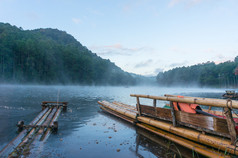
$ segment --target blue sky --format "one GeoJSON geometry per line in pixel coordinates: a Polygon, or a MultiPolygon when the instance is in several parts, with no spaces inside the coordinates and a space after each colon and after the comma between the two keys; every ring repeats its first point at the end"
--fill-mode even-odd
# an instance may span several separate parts
{"type": "Polygon", "coordinates": [[[55,28],[63,30],[72,35],[85,46],[103,58],[109,59],[124,70],[126,71],[144,75],[154,75],[161,71],[165,71],[178,66],[186,66],[211,61],[218,63],[234,59],[238,54],[238,0],[113,0],[13,0],[0,0],[0,22],[9,23],[25,29],[48,28],[55,28]]]}

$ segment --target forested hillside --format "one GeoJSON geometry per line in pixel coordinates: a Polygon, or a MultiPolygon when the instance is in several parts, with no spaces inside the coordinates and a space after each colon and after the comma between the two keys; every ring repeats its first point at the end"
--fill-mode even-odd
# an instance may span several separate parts
{"type": "Polygon", "coordinates": [[[122,70],[113,63],[108,60],[103,59],[90,51],[86,47],[81,45],[74,37],[65,32],[54,29],[47,29],[25,30],[9,24],[0,23],[0,83],[30,83],[53,84],[93,84],[128,85],[135,84],[136,80],[132,75],[122,70]]]}
{"type": "Polygon", "coordinates": [[[174,69],[161,73],[160,72],[157,76],[157,83],[169,86],[180,85],[184,86],[185,85],[189,86],[193,85],[202,86],[223,87],[237,87],[238,85],[238,78],[235,74],[236,67],[238,66],[238,56],[237,56],[234,61],[229,61],[222,63],[216,65],[214,62],[209,62],[201,64],[185,67],[174,68],[174,69]]]}

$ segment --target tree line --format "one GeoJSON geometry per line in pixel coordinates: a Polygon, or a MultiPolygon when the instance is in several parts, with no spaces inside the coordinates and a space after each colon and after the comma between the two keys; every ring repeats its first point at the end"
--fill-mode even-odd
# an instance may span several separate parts
{"type": "Polygon", "coordinates": [[[235,72],[237,70],[238,62],[238,56],[236,57],[235,57],[234,61],[227,61],[223,63],[217,64],[213,62],[208,62],[200,64],[190,66],[186,67],[180,67],[164,72],[159,73],[156,78],[158,83],[161,84],[169,86],[179,85],[186,86],[196,85],[199,86],[222,87],[238,87],[238,78],[235,72]]]}
{"type": "Polygon", "coordinates": [[[102,84],[117,85],[133,85],[137,82],[135,77],[119,68],[109,60],[103,59],[90,51],[72,36],[63,31],[47,28],[49,29],[24,30],[6,23],[0,23],[0,83],[29,83],[52,84],[93,84],[98,85],[102,84]]]}

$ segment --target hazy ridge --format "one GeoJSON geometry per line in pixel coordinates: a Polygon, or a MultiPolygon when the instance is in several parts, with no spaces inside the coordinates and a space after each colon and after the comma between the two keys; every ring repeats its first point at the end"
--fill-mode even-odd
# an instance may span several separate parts
{"type": "Polygon", "coordinates": [[[79,42],[72,36],[63,31],[48,28],[46,29],[24,30],[15,26],[9,25],[11,24],[0,23],[0,83],[24,83],[57,84],[72,84],[103,85],[107,84],[112,85],[134,85],[141,81],[141,78],[124,71],[109,60],[103,59],[94,53],[93,53],[79,42]]]}

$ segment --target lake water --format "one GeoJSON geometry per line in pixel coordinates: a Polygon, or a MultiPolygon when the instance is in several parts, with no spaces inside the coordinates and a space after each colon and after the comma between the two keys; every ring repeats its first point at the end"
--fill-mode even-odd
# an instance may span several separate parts
{"type": "MultiPolygon", "coordinates": [[[[128,158],[139,157],[151,158],[156,157],[173,157],[174,151],[167,150],[162,144],[170,143],[164,139],[160,145],[143,136],[143,131],[124,121],[105,113],[101,112],[97,101],[107,100],[108,101],[118,101],[135,106],[136,99],[130,96],[130,94],[143,94],[154,95],[175,94],[191,96],[216,98],[220,98],[225,91],[224,89],[188,88],[171,88],[149,87],[144,86],[132,87],[90,86],[29,86],[7,85],[0,85],[0,150],[17,135],[16,130],[16,122],[23,119],[27,125],[41,110],[41,101],[64,101],[69,102],[67,112],[62,112],[59,118],[59,129],[57,134],[51,134],[46,142],[33,146],[28,157],[64,157],[68,158],[79,157],[86,158],[101,157],[105,158],[118,157],[128,158]]],[[[140,102],[147,104],[152,105],[152,100],[144,99],[140,102]]],[[[157,106],[164,106],[165,102],[160,101],[157,106]]]]}

